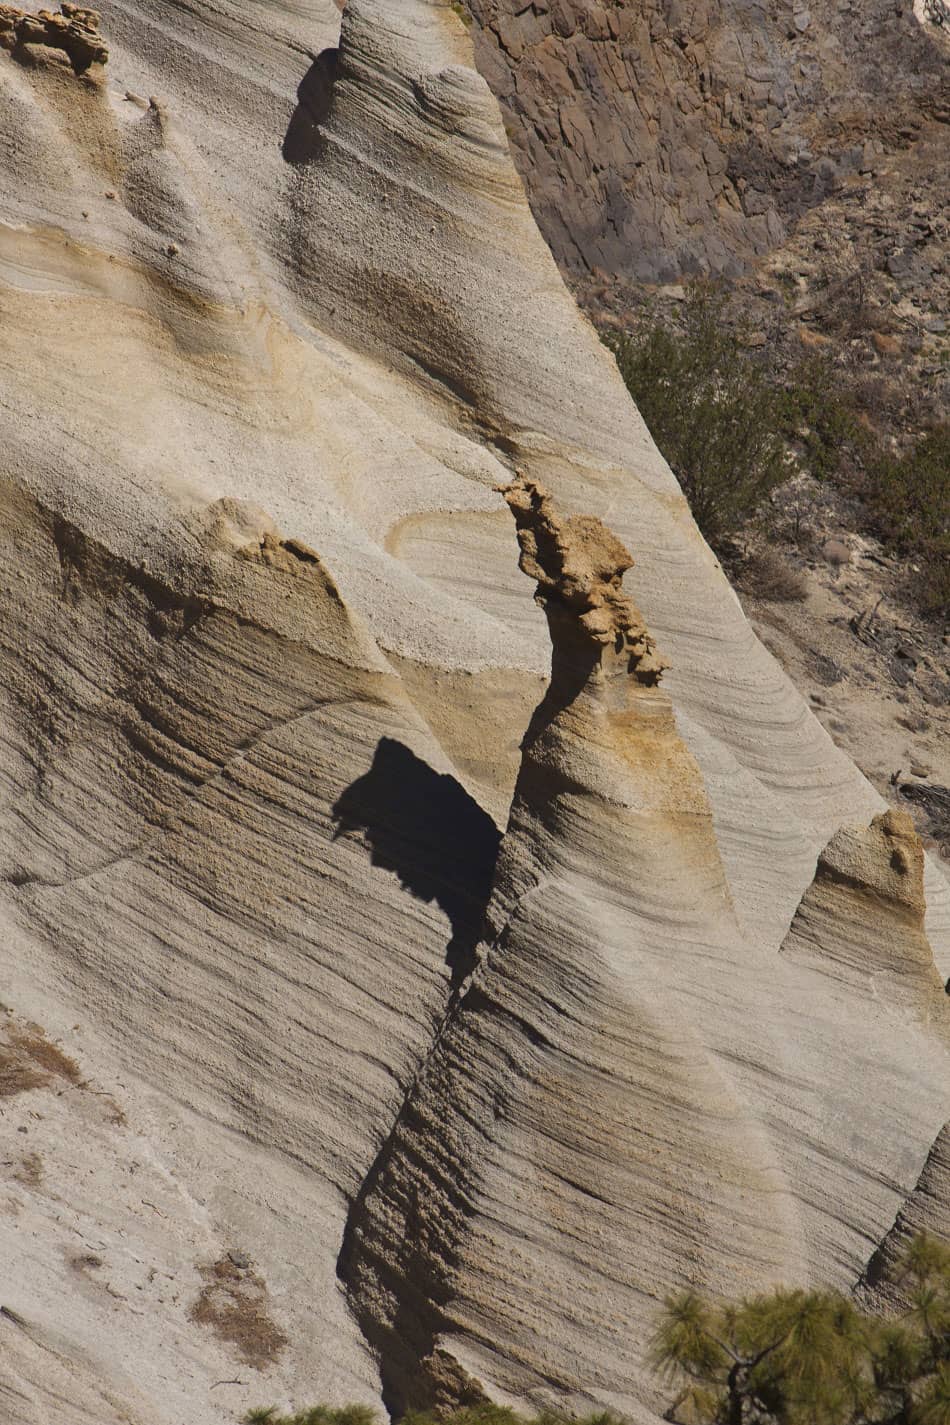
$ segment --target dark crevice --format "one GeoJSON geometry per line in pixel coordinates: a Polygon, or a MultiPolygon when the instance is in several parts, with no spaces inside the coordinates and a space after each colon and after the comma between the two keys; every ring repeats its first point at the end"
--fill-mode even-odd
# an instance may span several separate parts
{"type": "MultiPolygon", "coordinates": [[[[433,1136],[432,1102],[458,1101],[452,1084],[469,1069],[459,1058],[456,1030],[470,1015],[507,1019],[532,1046],[547,1048],[550,1042],[534,1027],[483,992],[477,977],[454,996],[397,1114],[391,1130],[375,1158],[348,1212],[336,1271],[364,1337],[379,1362],[383,1403],[395,1421],[411,1410],[440,1411],[484,1402],[482,1388],[437,1343],[451,1325],[449,1310],[468,1223],[475,1214],[480,1155],[473,1145],[461,1156],[433,1136]]],[[[507,1116],[506,1092],[500,1089],[490,1110],[494,1121],[507,1116]]],[[[466,1119],[474,1136],[487,1129],[475,1119],[466,1119]]]]}

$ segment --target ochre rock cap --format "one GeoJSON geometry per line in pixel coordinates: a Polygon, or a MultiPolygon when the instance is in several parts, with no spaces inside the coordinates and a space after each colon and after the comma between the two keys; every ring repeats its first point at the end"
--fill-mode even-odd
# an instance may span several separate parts
{"type": "MultiPolygon", "coordinates": [[[[596,517],[585,515],[561,517],[547,488],[519,473],[510,485],[496,487],[504,496],[514,516],[521,553],[518,567],[537,582],[535,597],[550,615],[556,610],[573,615],[578,630],[594,645],[613,646],[618,654],[626,650],[630,660],[630,671],[643,685],[656,685],[668,663],[659,655],[636,604],[623,592],[622,576],[635,562],[623,543],[596,517]]],[[[557,643],[557,634],[552,626],[552,640],[557,643]]]]}
{"type": "Polygon", "coordinates": [[[43,9],[34,15],[8,3],[0,3],[0,47],[15,52],[20,46],[33,45],[62,50],[68,57],[76,74],[81,75],[94,64],[104,65],[108,61],[109,50],[100,32],[100,13],[67,1],[61,5],[59,13],[43,9]]]}

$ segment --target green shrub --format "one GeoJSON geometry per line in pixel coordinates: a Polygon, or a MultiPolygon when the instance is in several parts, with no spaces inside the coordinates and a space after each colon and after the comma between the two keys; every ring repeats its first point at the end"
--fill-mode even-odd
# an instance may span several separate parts
{"type": "Polygon", "coordinates": [[[885,544],[919,567],[920,573],[914,581],[920,601],[930,612],[945,613],[950,610],[950,424],[943,424],[922,436],[911,451],[902,456],[880,454],[868,462],[863,492],[875,529],[885,544]]]}
{"type": "Polygon", "coordinates": [[[830,479],[839,472],[845,455],[852,447],[863,444],[865,437],[858,423],[854,404],[849,394],[842,390],[842,375],[826,357],[816,357],[799,364],[789,377],[778,403],[783,432],[787,439],[800,442],[804,451],[804,461],[811,474],[820,479],[830,479]]]}
{"type": "Polygon", "coordinates": [[[703,286],[692,287],[683,306],[681,331],[655,320],[646,322],[636,333],[609,339],[621,374],[657,444],[681,484],[699,526],[712,542],[737,529],[788,474],[781,397],[722,320],[724,300],[703,286]]]}
{"type": "Polygon", "coordinates": [[[453,1425],[521,1425],[518,1415],[512,1409],[490,1402],[484,1402],[477,1405],[462,1407],[443,1417],[432,1411],[411,1411],[402,1417],[401,1425],[448,1425],[448,1421],[453,1425]]]}
{"type": "MultiPolygon", "coordinates": [[[[485,1401],[477,1405],[462,1407],[450,1412],[412,1411],[402,1417],[399,1425],[621,1425],[620,1419],[609,1412],[595,1412],[574,1421],[549,1410],[530,1417],[519,1416],[515,1411],[489,1401],[485,1401]]],[[[280,1415],[275,1406],[251,1410],[244,1418],[245,1425],[374,1425],[378,1421],[374,1411],[365,1406],[349,1406],[336,1408],[319,1405],[290,1415],[280,1415]]]]}
{"type": "Polygon", "coordinates": [[[712,544],[728,549],[727,537],[739,529],[789,473],[790,447],[797,446],[806,469],[819,480],[834,480],[851,495],[862,495],[870,528],[888,548],[907,561],[907,587],[925,613],[946,616],[950,609],[950,424],[941,424],[920,438],[912,450],[902,455],[887,454],[873,431],[883,400],[821,355],[802,362],[784,379],[750,357],[725,320],[725,297],[699,283],[690,289],[676,326],[648,316],[633,334],[605,338],[613,351],[621,373],[658,446],[678,478],[700,528],[712,544]]]}
{"type": "Polygon", "coordinates": [[[244,1416],[245,1425],[378,1425],[377,1413],[371,1408],[363,1405],[351,1405],[335,1408],[322,1405],[318,1405],[289,1415],[280,1414],[275,1406],[255,1408],[244,1416]]]}
{"type": "Polygon", "coordinates": [[[950,1248],[922,1234],[911,1244],[904,1266],[908,1308],[896,1320],[872,1316],[838,1293],[784,1289],[732,1304],[712,1304],[691,1291],[667,1300],[650,1352],[654,1368],[668,1379],[683,1385],[666,1419],[724,1425],[950,1425],[950,1248]]]}

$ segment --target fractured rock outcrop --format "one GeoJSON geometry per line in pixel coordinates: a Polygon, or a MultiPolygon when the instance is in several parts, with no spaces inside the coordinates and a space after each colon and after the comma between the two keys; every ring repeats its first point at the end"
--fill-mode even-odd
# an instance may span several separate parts
{"type": "Polygon", "coordinates": [[[531,5],[518,0],[465,0],[473,16],[478,64],[500,100],[515,156],[540,226],[560,262],[577,273],[663,283],[707,271],[732,275],[783,240],[798,218],[861,168],[864,144],[881,133],[896,139],[900,125],[946,103],[945,70],[938,42],[919,23],[909,5],[898,10],[887,0],[869,0],[857,11],[827,0],[788,0],[769,8],[733,0],[617,0],[610,4],[576,0],[531,5]]]}
{"type": "Polygon", "coordinates": [[[62,51],[68,58],[76,75],[83,75],[92,65],[104,65],[109,59],[109,50],[100,31],[100,12],[70,3],[63,3],[58,13],[42,9],[36,15],[7,4],[0,4],[0,47],[16,53],[32,46],[62,51]]]}

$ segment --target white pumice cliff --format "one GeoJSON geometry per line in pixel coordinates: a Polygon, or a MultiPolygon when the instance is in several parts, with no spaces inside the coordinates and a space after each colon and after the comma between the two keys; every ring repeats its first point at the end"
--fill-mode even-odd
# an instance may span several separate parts
{"type": "Polygon", "coordinates": [[[464,24],[443,0],[211,6],[116,0],[63,18],[79,30],[77,61],[0,5],[0,748],[0,1418],[16,1425],[222,1425],[260,1402],[405,1404],[475,1391],[519,1404],[604,1405],[649,1421],[663,1404],[643,1357],[658,1300],[677,1284],[730,1294],[784,1280],[863,1287],[908,1221],[945,1231],[950,893],[946,880],[826,734],[753,632],[592,328],[576,309],[534,224],[464,24]]]}

